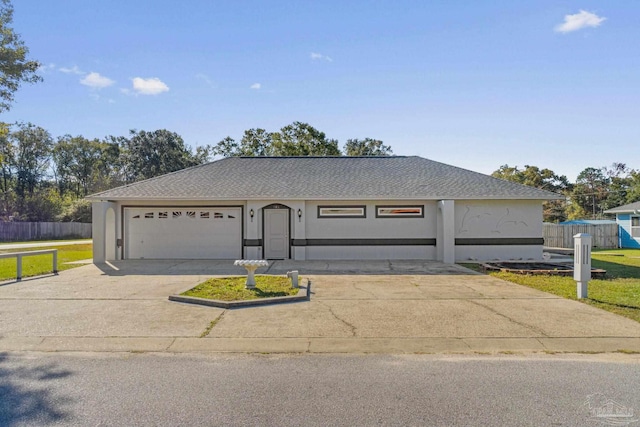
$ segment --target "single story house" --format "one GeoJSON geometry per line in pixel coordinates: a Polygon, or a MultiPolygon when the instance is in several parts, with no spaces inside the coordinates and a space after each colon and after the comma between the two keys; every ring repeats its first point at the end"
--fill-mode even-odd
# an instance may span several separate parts
{"type": "Polygon", "coordinates": [[[390,156],[386,157],[230,157],[91,195],[93,214],[94,263],[124,259],[282,259],[305,260],[352,259],[421,259],[447,262],[496,259],[542,259],[542,203],[546,200],[563,198],[558,194],[506,181],[416,156],[390,156]]]}
{"type": "Polygon", "coordinates": [[[619,247],[624,248],[640,248],[640,201],[610,209],[604,211],[605,214],[616,214],[616,222],[619,228],[619,247]]]}

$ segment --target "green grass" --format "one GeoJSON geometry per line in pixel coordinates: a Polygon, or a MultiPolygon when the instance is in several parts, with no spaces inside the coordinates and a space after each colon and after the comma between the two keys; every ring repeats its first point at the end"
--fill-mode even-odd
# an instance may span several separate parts
{"type": "Polygon", "coordinates": [[[210,323],[201,334],[199,337],[202,338],[206,337],[211,331],[215,326],[222,318],[226,312],[227,311],[223,311],[218,317],[210,322],[210,323]]]}
{"type": "Polygon", "coordinates": [[[218,278],[212,278],[181,294],[185,296],[189,296],[226,301],[233,301],[296,295],[298,292],[298,288],[292,288],[290,280],[286,277],[282,276],[276,276],[256,275],[256,289],[245,289],[246,276],[218,278]]]}
{"type": "MultiPolygon", "coordinates": [[[[640,250],[620,249],[618,250],[600,250],[592,252],[592,267],[607,270],[605,279],[593,279],[588,282],[588,298],[579,301],[632,319],[640,323],[640,250]],[[607,255],[605,254],[619,254],[624,256],[607,255]],[[601,256],[599,252],[605,253],[601,256]]],[[[491,272],[490,275],[498,278],[570,299],[577,299],[576,283],[572,277],[566,277],[546,275],[524,275],[501,272],[491,272]]]]}
{"type": "MultiPolygon", "coordinates": [[[[66,264],[64,263],[92,258],[92,244],[80,244],[78,245],[67,245],[44,247],[37,247],[20,249],[2,250],[0,249],[0,253],[26,252],[47,249],[58,249],[58,270],[61,271],[80,266],[80,264],[66,264]]],[[[50,254],[23,257],[22,270],[23,277],[52,273],[52,255],[50,254]]],[[[15,279],[16,275],[16,258],[8,258],[6,259],[0,259],[0,280],[6,280],[15,279]]]]}

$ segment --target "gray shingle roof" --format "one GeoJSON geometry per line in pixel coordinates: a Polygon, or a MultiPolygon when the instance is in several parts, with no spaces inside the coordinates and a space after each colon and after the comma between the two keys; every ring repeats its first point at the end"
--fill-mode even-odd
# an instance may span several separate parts
{"type": "Polygon", "coordinates": [[[640,201],[639,201],[637,202],[636,202],[624,205],[610,209],[604,211],[604,213],[631,213],[640,212],[640,201]]]}
{"type": "Polygon", "coordinates": [[[476,199],[480,198],[545,200],[563,198],[558,194],[498,179],[482,174],[419,157],[391,156],[387,157],[231,157],[109,190],[89,196],[89,200],[216,200],[282,199],[333,200],[378,199],[476,199]]]}

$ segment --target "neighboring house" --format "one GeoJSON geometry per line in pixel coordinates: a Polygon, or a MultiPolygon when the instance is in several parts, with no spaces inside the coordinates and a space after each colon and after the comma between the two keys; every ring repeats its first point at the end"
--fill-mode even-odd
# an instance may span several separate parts
{"type": "Polygon", "coordinates": [[[94,263],[120,259],[282,259],[307,260],[340,259],[419,259],[451,262],[474,259],[542,259],[542,202],[563,196],[418,157],[391,156],[387,157],[231,157],[88,196],[93,203],[94,263]]]}
{"type": "Polygon", "coordinates": [[[610,214],[615,214],[617,223],[619,228],[619,246],[622,248],[640,248],[640,201],[607,210],[603,213],[610,214]]]}

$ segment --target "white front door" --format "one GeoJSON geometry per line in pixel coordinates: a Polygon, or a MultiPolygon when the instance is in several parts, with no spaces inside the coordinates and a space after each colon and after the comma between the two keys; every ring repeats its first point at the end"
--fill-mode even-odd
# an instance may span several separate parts
{"type": "Polygon", "coordinates": [[[281,209],[264,209],[264,257],[267,259],[285,259],[289,258],[289,209],[285,208],[281,209]]]}

